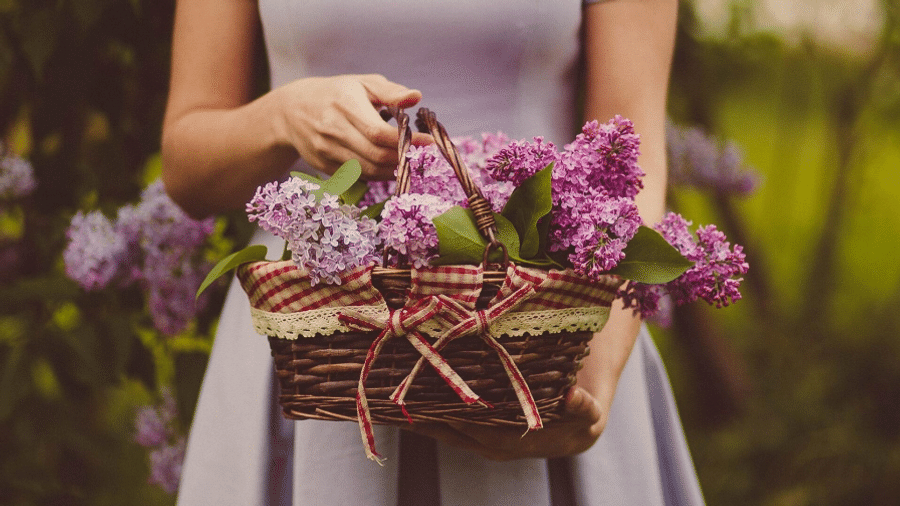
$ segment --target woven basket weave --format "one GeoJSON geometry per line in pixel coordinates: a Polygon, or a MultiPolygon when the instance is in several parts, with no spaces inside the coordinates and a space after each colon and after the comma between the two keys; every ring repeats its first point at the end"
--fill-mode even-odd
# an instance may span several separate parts
{"type": "MultiPolygon", "coordinates": [[[[274,308],[264,293],[275,292],[292,283],[306,287],[303,272],[292,266],[281,267],[263,262],[241,266],[237,272],[254,308],[254,320],[257,330],[268,335],[280,388],[280,402],[285,416],[292,419],[359,420],[358,396],[363,368],[382,329],[363,331],[341,330],[339,325],[320,329],[308,327],[297,333],[272,331],[270,317],[300,315],[311,308],[293,299],[274,308]]],[[[438,352],[449,367],[485,402],[480,404],[465,403],[443,377],[426,364],[411,381],[403,408],[390,398],[424,355],[406,339],[386,339],[365,378],[364,390],[372,423],[403,424],[413,421],[462,421],[495,426],[520,426],[526,423],[521,399],[499,354],[479,335],[467,335],[451,341],[438,352]]],[[[576,309],[590,313],[589,322],[564,331],[555,326],[493,335],[515,363],[529,391],[542,423],[558,419],[565,392],[572,386],[593,333],[603,325],[620,280],[611,276],[600,283],[582,283],[577,288],[593,307],[576,309]]],[[[443,155],[450,162],[469,198],[469,204],[488,243],[484,262],[493,249],[506,253],[494,235],[496,231],[490,206],[472,182],[445,130],[428,110],[419,110],[420,128],[430,131],[443,155]]],[[[380,294],[381,303],[391,313],[409,304],[413,274],[409,269],[371,268],[370,286],[380,294]]],[[[500,264],[488,264],[480,274],[482,282],[474,310],[485,310],[503,288],[510,271],[505,257],[500,264]]],[[[401,133],[398,194],[408,190],[409,169],[405,155],[411,135],[406,114],[393,110],[401,133]]],[[[533,307],[529,311],[554,315],[567,309],[553,308],[542,312],[533,307]]],[[[432,345],[436,337],[425,330],[421,332],[432,345]]],[[[340,294],[325,296],[329,300],[340,298],[340,294]]],[[[315,311],[323,311],[322,306],[316,304],[315,311]]]]}

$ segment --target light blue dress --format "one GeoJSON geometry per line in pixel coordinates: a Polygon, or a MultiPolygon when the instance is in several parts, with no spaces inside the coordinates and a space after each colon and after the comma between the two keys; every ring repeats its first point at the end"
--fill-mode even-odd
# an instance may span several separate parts
{"type": "MultiPolygon", "coordinates": [[[[423,104],[433,109],[452,135],[475,135],[488,130],[502,130],[515,139],[541,135],[561,145],[573,138],[579,30],[582,6],[578,2],[457,0],[452,2],[405,0],[378,2],[319,0],[259,0],[273,87],[301,77],[357,73],[381,73],[391,80],[424,92],[423,104]]],[[[248,303],[240,287],[234,282],[228,295],[191,430],[178,501],[180,505],[397,505],[398,428],[376,426],[378,449],[388,459],[384,468],[365,459],[356,423],[283,420],[274,397],[277,389],[267,340],[252,330],[248,303]]],[[[575,505],[702,505],[703,500],[662,363],[650,336],[643,330],[623,372],[605,432],[591,449],[567,461],[575,505]]],[[[442,505],[551,505],[548,461],[535,459],[497,463],[439,443],[437,457],[440,500],[442,505]]],[[[278,252],[282,246],[275,238],[259,234],[256,239],[278,252]]]]}

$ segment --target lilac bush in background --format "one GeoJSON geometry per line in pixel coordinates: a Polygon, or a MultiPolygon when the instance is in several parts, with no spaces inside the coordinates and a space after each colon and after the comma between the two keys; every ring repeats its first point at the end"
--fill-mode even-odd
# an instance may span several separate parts
{"type": "Polygon", "coordinates": [[[154,326],[166,335],[174,335],[184,330],[205,302],[205,297],[195,302],[195,293],[212,264],[203,258],[204,246],[214,230],[214,219],[192,220],[166,195],[161,181],[156,181],[143,190],[139,204],[122,206],[115,221],[109,219],[101,211],[79,212],[73,217],[67,232],[68,243],[63,253],[67,275],[86,290],[99,290],[109,286],[125,287],[137,283],[146,294],[148,307],[154,326]]]}
{"type": "Polygon", "coordinates": [[[150,475],[148,482],[161,488],[170,494],[174,494],[178,488],[184,458],[186,442],[184,437],[180,435],[176,424],[178,416],[175,399],[165,388],[161,394],[162,400],[161,404],[144,406],[138,409],[135,419],[135,442],[149,450],[150,475]]]}

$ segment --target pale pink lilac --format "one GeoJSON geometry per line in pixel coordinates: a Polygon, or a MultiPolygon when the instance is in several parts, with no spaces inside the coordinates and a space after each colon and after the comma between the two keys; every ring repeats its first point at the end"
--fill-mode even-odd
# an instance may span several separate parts
{"type": "Polygon", "coordinates": [[[394,194],[396,187],[396,181],[392,180],[390,181],[371,181],[367,183],[368,189],[360,201],[358,205],[361,208],[365,208],[374,204],[384,202],[394,194]]]}
{"type": "Polygon", "coordinates": [[[380,232],[386,257],[386,265],[394,267],[411,265],[416,268],[428,267],[430,261],[438,255],[438,235],[432,219],[447,211],[454,205],[438,196],[408,193],[393,198],[387,201],[381,215],[380,232]]]}

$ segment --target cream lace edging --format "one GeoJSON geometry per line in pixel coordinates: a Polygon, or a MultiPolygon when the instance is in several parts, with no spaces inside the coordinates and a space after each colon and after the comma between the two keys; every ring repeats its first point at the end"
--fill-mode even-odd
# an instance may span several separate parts
{"type": "MultiPolygon", "coordinates": [[[[251,308],[252,322],[257,333],[264,335],[291,340],[314,337],[318,334],[329,335],[350,330],[339,322],[338,316],[342,311],[353,310],[385,321],[390,313],[386,305],[374,306],[335,307],[294,313],[273,313],[251,308]]],[[[496,335],[506,335],[517,337],[527,334],[536,335],[546,332],[552,333],[586,331],[596,332],[602,328],[608,318],[610,308],[595,307],[509,313],[491,323],[491,331],[496,335]]],[[[426,335],[437,335],[441,331],[434,322],[427,322],[418,329],[426,335]]]]}

